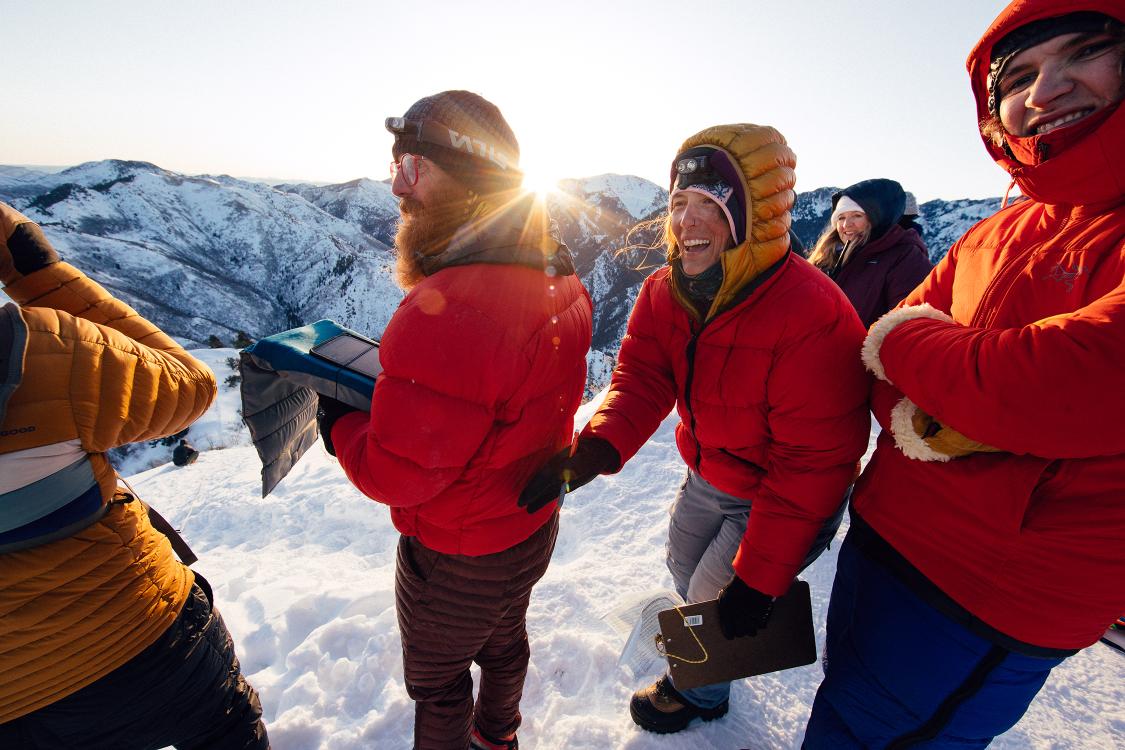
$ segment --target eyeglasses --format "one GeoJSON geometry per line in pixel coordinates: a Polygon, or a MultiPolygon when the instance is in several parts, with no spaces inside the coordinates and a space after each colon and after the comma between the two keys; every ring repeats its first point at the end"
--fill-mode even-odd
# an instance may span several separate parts
{"type": "Polygon", "coordinates": [[[420,172],[420,163],[424,160],[423,156],[407,153],[402,155],[397,162],[392,161],[390,164],[390,174],[393,181],[400,173],[403,180],[408,187],[412,187],[416,185],[418,181],[420,172]]]}

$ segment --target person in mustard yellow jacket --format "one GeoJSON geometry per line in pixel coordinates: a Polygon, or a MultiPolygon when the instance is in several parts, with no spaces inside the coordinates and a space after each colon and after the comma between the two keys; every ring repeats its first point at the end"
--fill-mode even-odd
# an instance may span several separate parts
{"type": "Polygon", "coordinates": [[[168,336],[57,255],[36,224],[0,202],[0,282],[11,303],[0,306],[0,748],[36,748],[269,748],[257,694],[242,677],[229,632],[214,607],[208,583],[176,559],[168,538],[154,527],[144,504],[120,486],[105,452],[115,446],[179,432],[203,414],[217,392],[213,373],[168,336]]]}

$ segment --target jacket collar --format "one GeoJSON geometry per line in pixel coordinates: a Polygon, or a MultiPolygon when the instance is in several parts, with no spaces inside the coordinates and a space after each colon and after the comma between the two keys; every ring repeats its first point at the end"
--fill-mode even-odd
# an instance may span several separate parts
{"type": "MultiPolygon", "coordinates": [[[[1023,193],[1034,200],[1048,204],[1085,205],[1114,204],[1125,198],[1125,106],[1118,106],[1116,111],[1092,132],[1055,155],[1048,152],[1045,159],[1023,156],[1028,163],[1021,163],[1011,149],[996,146],[985,136],[984,142],[992,158],[1011,175],[1023,193]]],[[[969,55],[967,66],[977,104],[978,123],[989,117],[987,83],[992,47],[1009,32],[1032,21],[1082,10],[1099,12],[1125,21],[1125,4],[1120,0],[1086,0],[1076,3],[1065,0],[1018,0],[1009,5],[993,23],[969,55]]],[[[1037,143],[1030,144],[1030,153],[1025,142],[1019,151],[1026,154],[1036,152],[1037,143]]]]}
{"type": "Polygon", "coordinates": [[[478,263],[523,265],[562,276],[575,274],[575,269],[569,249],[559,238],[557,226],[543,206],[537,205],[534,195],[526,195],[495,209],[482,201],[469,220],[454,235],[445,251],[439,254],[421,259],[422,270],[429,276],[447,267],[478,263]]]}

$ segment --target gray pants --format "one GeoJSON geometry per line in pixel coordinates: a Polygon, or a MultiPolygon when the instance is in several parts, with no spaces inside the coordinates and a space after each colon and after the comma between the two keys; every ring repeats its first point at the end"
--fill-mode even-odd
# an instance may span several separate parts
{"type": "MultiPolygon", "coordinates": [[[[734,574],[732,563],[746,530],[752,501],[725,493],[706,482],[701,476],[690,469],[672,507],[667,548],[667,566],[672,575],[676,590],[689,604],[715,599],[734,574]]],[[[850,486],[838,509],[823,525],[801,567],[801,571],[816,560],[833,539],[841,523],[850,492],[850,486]]],[[[712,708],[728,699],[730,683],[719,683],[680,692],[699,707],[712,708]]]]}

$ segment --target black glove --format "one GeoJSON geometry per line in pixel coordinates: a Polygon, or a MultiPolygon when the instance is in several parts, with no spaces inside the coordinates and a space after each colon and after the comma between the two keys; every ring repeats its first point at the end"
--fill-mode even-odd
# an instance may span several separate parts
{"type": "Polygon", "coordinates": [[[19,278],[60,260],[57,253],[48,241],[37,224],[30,221],[24,216],[5,204],[0,204],[0,282],[7,285],[19,278]]]}
{"type": "Polygon", "coordinates": [[[525,508],[529,514],[535,513],[557,498],[564,483],[568,484],[568,492],[573,491],[586,484],[600,474],[618,468],[620,464],[620,456],[616,449],[606,440],[594,437],[580,438],[572,457],[569,446],[553,456],[530,480],[520,495],[518,505],[525,508]]]}
{"type": "Polygon", "coordinates": [[[721,591],[718,598],[718,610],[721,630],[724,636],[729,639],[736,637],[755,635],[759,629],[764,628],[772,612],[774,597],[761,592],[749,586],[736,575],[721,591]]]}
{"type": "Polygon", "coordinates": [[[336,421],[343,416],[351,412],[356,412],[361,410],[322,394],[318,394],[318,408],[316,416],[319,432],[328,453],[333,456],[337,456],[331,440],[331,430],[336,421]]]}

